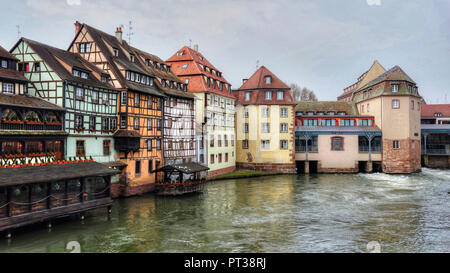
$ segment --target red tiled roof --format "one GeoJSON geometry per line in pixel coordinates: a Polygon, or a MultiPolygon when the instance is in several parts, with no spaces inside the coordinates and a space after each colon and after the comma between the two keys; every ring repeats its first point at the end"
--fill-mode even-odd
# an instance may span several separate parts
{"type": "Polygon", "coordinates": [[[252,104],[261,105],[295,105],[296,103],[292,96],[290,92],[290,87],[283,82],[274,74],[264,66],[261,66],[239,89],[234,91],[235,95],[237,99],[236,104],[248,105],[252,104]],[[284,100],[277,100],[277,91],[284,91],[284,100]],[[271,91],[272,91],[272,100],[265,100],[265,93],[271,91]],[[265,76],[272,76],[271,84],[265,84],[265,76]],[[245,94],[250,91],[250,100],[246,101],[245,98],[245,94]]]}
{"type": "Polygon", "coordinates": [[[441,116],[449,117],[450,115],[450,104],[422,104],[421,107],[421,116],[424,117],[434,117],[434,114],[436,113],[440,113],[443,115],[441,116]]]}
{"type": "Polygon", "coordinates": [[[188,88],[189,92],[207,92],[216,94],[227,97],[234,98],[233,94],[228,92],[224,85],[221,91],[217,83],[213,88],[212,83],[211,83],[209,88],[204,78],[205,77],[216,80],[216,82],[219,82],[225,83],[231,86],[229,82],[224,78],[221,72],[216,68],[200,53],[186,46],[184,46],[166,61],[166,63],[170,64],[172,70],[184,83],[186,79],[189,79],[188,88]],[[213,70],[220,73],[220,76],[209,71],[205,71],[202,66],[213,70]],[[183,53],[181,56],[178,55],[179,51],[183,53]],[[183,68],[184,64],[188,67],[183,68]]]}
{"type": "Polygon", "coordinates": [[[3,58],[13,60],[17,60],[17,58],[6,50],[6,49],[1,46],[0,47],[0,58],[3,58]]]}
{"type": "Polygon", "coordinates": [[[290,87],[288,86],[282,81],[274,74],[264,66],[261,66],[239,89],[240,90],[263,89],[290,89],[290,87]],[[266,84],[265,81],[265,77],[271,75],[272,79],[270,84],[266,84]]]}

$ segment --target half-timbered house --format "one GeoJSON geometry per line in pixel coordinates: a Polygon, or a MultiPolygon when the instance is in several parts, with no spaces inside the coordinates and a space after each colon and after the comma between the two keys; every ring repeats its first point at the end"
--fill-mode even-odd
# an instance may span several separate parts
{"type": "Polygon", "coordinates": [[[117,91],[108,82],[109,75],[86,61],[78,55],[31,40],[22,38],[16,44],[11,51],[19,60],[18,67],[29,81],[27,94],[44,99],[66,109],[64,128],[69,134],[64,155],[67,159],[77,157],[90,158],[102,163],[110,163],[117,160],[118,156],[113,148],[114,144],[113,135],[117,128],[117,91]]]}
{"type": "Polygon", "coordinates": [[[134,48],[134,50],[138,59],[148,72],[155,76],[156,79],[155,83],[162,92],[167,96],[164,101],[164,126],[163,139],[164,165],[191,162],[196,160],[195,137],[195,96],[187,91],[187,87],[172,71],[170,66],[158,57],[138,49],[134,48]]]}
{"type": "Polygon", "coordinates": [[[196,45],[194,49],[184,46],[166,61],[171,66],[173,71],[184,83],[190,92],[196,96],[196,111],[197,145],[197,152],[199,156],[199,163],[207,165],[210,169],[208,173],[210,177],[233,171],[235,168],[235,97],[231,90],[231,86],[223,76],[221,71],[214,67],[198,50],[196,45]]]}
{"type": "Polygon", "coordinates": [[[127,165],[121,176],[121,187],[116,189],[117,194],[128,196],[154,190],[155,174],[151,171],[162,166],[163,160],[162,146],[163,126],[163,99],[167,96],[158,90],[155,78],[137,58],[135,51],[122,38],[122,30],[118,27],[115,37],[88,25],[75,22],[75,37],[69,47],[69,51],[77,54],[109,75],[112,85],[121,91],[117,104],[119,128],[115,134],[115,146],[120,154],[120,160],[127,165]]]}

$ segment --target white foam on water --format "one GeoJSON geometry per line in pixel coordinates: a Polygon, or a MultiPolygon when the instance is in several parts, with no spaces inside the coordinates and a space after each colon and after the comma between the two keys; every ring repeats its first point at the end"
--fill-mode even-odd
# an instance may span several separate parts
{"type": "Polygon", "coordinates": [[[422,168],[422,174],[434,177],[441,179],[446,180],[449,182],[450,182],[450,170],[438,169],[422,168]]]}

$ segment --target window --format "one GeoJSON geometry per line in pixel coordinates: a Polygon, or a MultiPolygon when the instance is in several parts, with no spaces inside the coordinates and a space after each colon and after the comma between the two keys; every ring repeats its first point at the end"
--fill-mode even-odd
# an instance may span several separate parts
{"type": "Polygon", "coordinates": [[[244,123],[244,133],[248,133],[249,131],[249,124],[248,123],[244,123]]]}
{"type": "Polygon", "coordinates": [[[151,118],[150,117],[147,121],[147,128],[148,130],[152,130],[153,128],[153,124],[152,126],[153,122],[153,119],[151,118]]]}
{"type": "Polygon", "coordinates": [[[109,156],[111,154],[110,151],[110,147],[111,141],[109,140],[104,140],[103,143],[103,155],[105,156],[109,156]]]}
{"type": "Polygon", "coordinates": [[[41,63],[37,62],[35,63],[34,64],[34,71],[36,72],[40,72],[40,64],[41,63]]]}
{"type": "Polygon", "coordinates": [[[104,83],[106,83],[108,79],[108,76],[103,74],[101,76],[101,81],[104,83]]]}
{"type": "Polygon", "coordinates": [[[200,163],[205,163],[204,160],[204,154],[200,154],[200,163]]]}
{"type": "Polygon", "coordinates": [[[270,140],[261,140],[261,149],[270,149],[270,140]]]}
{"type": "Polygon", "coordinates": [[[343,151],[343,138],[341,137],[332,137],[331,140],[331,150],[334,151],[343,151]]]}
{"type": "Polygon", "coordinates": [[[92,91],[91,93],[91,97],[92,103],[98,103],[99,98],[98,96],[98,92],[96,91],[92,91]]]}
{"type": "Polygon", "coordinates": [[[261,130],[262,133],[270,133],[270,124],[268,123],[262,123],[261,130]]]}
{"type": "Polygon", "coordinates": [[[225,153],[225,162],[228,162],[229,160],[229,154],[227,153],[225,153]]]}
{"type": "Polygon", "coordinates": [[[221,153],[219,154],[218,155],[218,163],[222,163],[222,153],[221,153]]]}
{"type": "Polygon", "coordinates": [[[210,157],[210,164],[214,164],[215,162],[214,163],[215,159],[214,154],[211,154],[210,157]]]}
{"type": "Polygon", "coordinates": [[[361,105],[361,113],[364,113],[364,105],[361,105]]]}
{"type": "Polygon", "coordinates": [[[226,133],[224,136],[224,141],[225,147],[228,147],[228,139],[226,133]]]}
{"type": "Polygon", "coordinates": [[[136,160],[135,163],[135,174],[138,175],[141,173],[141,162],[140,160],[136,160]]]}
{"type": "Polygon", "coordinates": [[[189,64],[185,64],[182,66],[183,69],[187,69],[188,65],[189,64]]]}
{"type": "Polygon", "coordinates": [[[304,126],[317,126],[318,124],[318,120],[316,119],[304,119],[304,126]]]}
{"type": "Polygon", "coordinates": [[[156,142],[156,148],[157,150],[161,150],[161,139],[157,139],[156,142]]]}
{"type": "Polygon", "coordinates": [[[248,149],[249,145],[248,147],[248,140],[243,140],[242,144],[242,148],[244,149],[248,149]]]}
{"type": "Polygon", "coordinates": [[[218,147],[222,147],[222,140],[221,135],[218,135],[218,147]]]}
{"type": "Polygon", "coordinates": [[[161,119],[157,119],[157,123],[156,127],[157,125],[157,130],[160,131],[162,130],[162,120],[161,119]]]}
{"type": "Polygon", "coordinates": [[[107,93],[103,93],[102,96],[102,104],[108,105],[109,103],[109,94],[107,93]]]}
{"type": "Polygon", "coordinates": [[[288,117],[288,113],[287,108],[281,108],[280,116],[283,118],[284,118],[288,117]]]}
{"type": "Polygon", "coordinates": [[[82,157],[86,156],[85,149],[85,141],[83,140],[77,140],[76,143],[76,156],[78,157],[82,157]]]}
{"type": "Polygon", "coordinates": [[[214,135],[210,135],[210,147],[214,147],[214,135]]]}
{"type": "Polygon", "coordinates": [[[140,118],[136,117],[134,119],[134,128],[135,130],[139,130],[139,119],[140,118]]]}
{"type": "Polygon", "coordinates": [[[284,92],[282,91],[278,91],[277,94],[277,100],[284,100],[284,92]]]}
{"type": "Polygon", "coordinates": [[[355,119],[341,119],[339,123],[340,126],[353,126],[355,125],[354,120],[355,119]]]}
{"type": "Polygon", "coordinates": [[[13,83],[5,83],[5,81],[2,85],[2,92],[4,93],[15,94],[15,90],[14,86],[15,87],[13,83]]]}
{"type": "Polygon", "coordinates": [[[86,79],[88,78],[88,73],[84,72],[81,72],[81,78],[86,79]]]}
{"type": "Polygon", "coordinates": [[[181,52],[177,52],[177,56],[182,56],[183,55],[183,51],[179,51],[181,52]]]}
{"type": "Polygon", "coordinates": [[[19,63],[18,66],[18,70],[22,72],[27,72],[31,71],[28,69],[30,69],[29,67],[29,63],[19,63]]]}
{"type": "Polygon", "coordinates": [[[397,84],[393,84],[391,85],[392,91],[393,92],[398,92],[399,90],[399,85],[397,84]]]}
{"type": "Polygon", "coordinates": [[[149,139],[145,142],[147,142],[147,151],[152,151],[152,141],[153,140],[149,139]]]}
{"type": "Polygon", "coordinates": [[[370,112],[370,104],[367,104],[367,112],[370,112]]]}
{"type": "Polygon", "coordinates": [[[372,126],[372,120],[370,119],[360,119],[359,122],[359,126],[372,126]]]}
{"type": "Polygon", "coordinates": [[[271,100],[272,98],[272,92],[270,91],[266,91],[265,94],[265,100],[271,100]]]}
{"type": "Polygon", "coordinates": [[[266,76],[264,77],[265,81],[265,84],[271,84],[272,80],[271,76],[266,76]]]}
{"type": "Polygon", "coordinates": [[[411,109],[414,110],[414,106],[415,104],[413,100],[411,100],[411,109]]]}
{"type": "Polygon", "coordinates": [[[127,119],[126,115],[120,115],[120,128],[122,129],[126,129],[127,125],[127,119]]]}
{"type": "Polygon", "coordinates": [[[280,132],[283,133],[287,133],[288,131],[288,124],[286,123],[281,123],[280,126],[280,132]]]}
{"type": "Polygon", "coordinates": [[[288,149],[288,141],[286,140],[281,140],[280,143],[280,149],[284,149],[282,150],[288,149]]]}
{"type": "Polygon", "coordinates": [[[74,126],[75,124],[75,129],[84,129],[84,120],[82,115],[75,115],[75,119],[74,126]]]}
{"type": "Polygon", "coordinates": [[[84,90],[83,88],[77,87],[76,90],[76,99],[79,100],[84,100],[84,90]]]}
{"type": "Polygon", "coordinates": [[[140,95],[136,93],[134,95],[134,106],[136,107],[140,107],[140,95]]]}
{"type": "Polygon", "coordinates": [[[127,105],[127,93],[126,91],[122,91],[121,94],[121,105],[127,105]]]}
{"type": "Polygon", "coordinates": [[[96,129],[96,117],[94,116],[90,116],[89,119],[89,130],[91,131],[95,131],[96,129]]]}
{"type": "Polygon", "coordinates": [[[270,116],[269,113],[269,108],[267,107],[263,108],[262,109],[262,117],[264,118],[268,118],[270,116]]]}
{"type": "Polygon", "coordinates": [[[244,111],[244,118],[248,118],[249,116],[248,108],[245,108],[244,111]]]}
{"type": "Polygon", "coordinates": [[[393,143],[393,148],[395,149],[399,149],[400,148],[399,141],[398,140],[394,140],[393,143]]]}
{"type": "Polygon", "coordinates": [[[234,135],[231,135],[231,146],[234,147],[234,135]]]}
{"type": "Polygon", "coordinates": [[[1,67],[4,68],[8,68],[8,64],[7,60],[1,60],[1,67]]]}
{"type": "Polygon", "coordinates": [[[400,108],[400,104],[399,100],[395,99],[393,100],[392,101],[392,108],[394,109],[398,109],[400,108]]]}
{"type": "Polygon", "coordinates": [[[135,61],[135,56],[131,54],[130,57],[130,61],[134,63],[135,61]]]}
{"type": "Polygon", "coordinates": [[[79,52],[82,53],[89,53],[90,51],[90,43],[80,43],[79,46],[79,52]]]}
{"type": "Polygon", "coordinates": [[[246,92],[245,95],[245,101],[250,101],[251,95],[251,93],[250,92],[246,92]]]}
{"type": "Polygon", "coordinates": [[[336,120],[334,119],[324,119],[321,121],[321,125],[324,126],[336,126],[336,120]]]}
{"type": "Polygon", "coordinates": [[[188,84],[189,82],[189,78],[186,78],[185,80],[185,84],[188,84]]]}

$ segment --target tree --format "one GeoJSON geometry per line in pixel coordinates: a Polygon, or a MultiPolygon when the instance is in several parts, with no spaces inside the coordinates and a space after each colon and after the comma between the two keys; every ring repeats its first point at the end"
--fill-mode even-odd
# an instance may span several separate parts
{"type": "Polygon", "coordinates": [[[313,90],[309,90],[308,88],[304,87],[302,88],[300,87],[296,84],[291,84],[291,94],[295,101],[318,101],[318,100],[313,90]]]}

